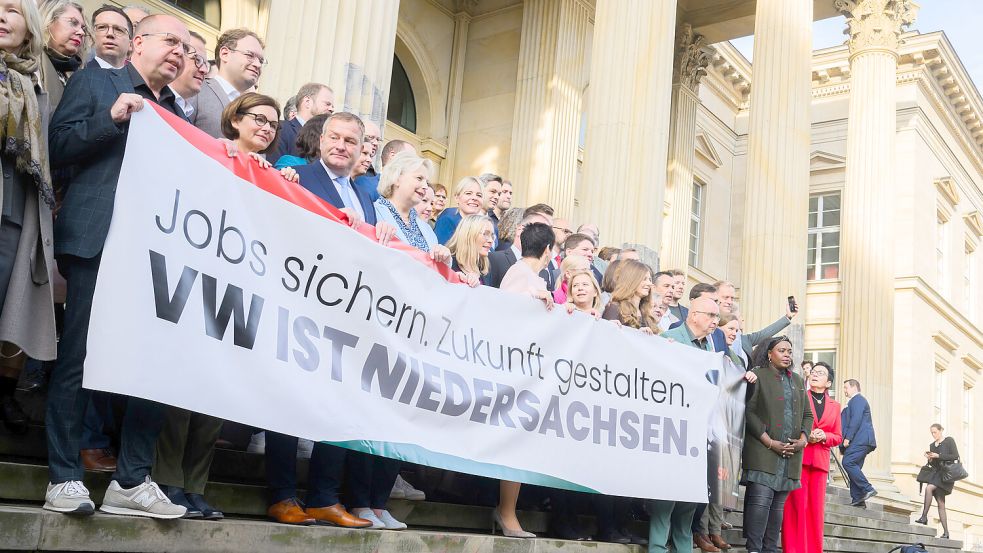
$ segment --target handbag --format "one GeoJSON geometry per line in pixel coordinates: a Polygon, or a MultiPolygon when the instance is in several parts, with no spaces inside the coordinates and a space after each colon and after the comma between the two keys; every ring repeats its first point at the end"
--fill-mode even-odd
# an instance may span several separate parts
{"type": "Polygon", "coordinates": [[[964,479],[968,477],[968,473],[959,460],[942,463],[941,478],[944,483],[952,483],[964,479]]]}
{"type": "Polygon", "coordinates": [[[930,476],[934,473],[934,469],[929,465],[927,464],[921,467],[915,480],[920,483],[930,483],[930,476]]]}
{"type": "Polygon", "coordinates": [[[908,545],[901,545],[894,548],[889,551],[889,553],[893,553],[896,551],[900,551],[900,553],[928,553],[923,544],[919,543],[918,544],[908,545]]]}

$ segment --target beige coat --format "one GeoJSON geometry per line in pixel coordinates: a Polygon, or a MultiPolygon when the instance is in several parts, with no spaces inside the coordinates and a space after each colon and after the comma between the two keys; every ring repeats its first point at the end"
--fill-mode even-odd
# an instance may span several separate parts
{"type": "MultiPolygon", "coordinates": [[[[27,194],[25,205],[23,226],[4,305],[0,314],[0,342],[9,342],[21,349],[30,357],[41,360],[53,360],[56,356],[56,341],[52,273],[54,267],[53,254],[53,219],[51,209],[40,199],[40,194],[35,188],[33,194],[27,194]]],[[[39,109],[42,117],[42,135],[47,149],[47,137],[50,112],[47,93],[37,90],[39,109]]],[[[0,205],[2,205],[2,187],[0,187],[0,205]]]]}

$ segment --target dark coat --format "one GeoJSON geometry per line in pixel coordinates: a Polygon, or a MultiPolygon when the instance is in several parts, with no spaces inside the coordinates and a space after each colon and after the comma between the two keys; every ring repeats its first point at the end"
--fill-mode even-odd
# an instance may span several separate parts
{"type": "MultiPolygon", "coordinates": [[[[344,203],[338,193],[333,182],[319,159],[309,164],[294,167],[300,178],[300,185],[338,209],[345,208],[344,203]]],[[[365,191],[356,186],[352,187],[364,213],[365,222],[374,226],[377,222],[375,208],[365,191]]]]}
{"type": "MultiPolygon", "coordinates": [[[[791,371],[791,379],[793,390],[793,418],[798,423],[796,428],[791,431],[783,430],[784,412],[784,388],[777,370],[769,366],[752,369],[759,379],[748,387],[750,396],[747,402],[746,415],[745,442],[743,452],[743,470],[755,470],[771,474],[775,473],[778,456],[761,442],[760,438],[765,432],[774,440],[782,440],[783,434],[792,439],[799,439],[803,432],[807,437],[813,429],[813,414],[808,405],[807,392],[802,379],[797,373],[791,371]]],[[[791,479],[800,479],[803,454],[801,450],[788,460],[788,474],[791,479]]]]}
{"type": "MultiPolygon", "coordinates": [[[[61,102],[53,114],[49,134],[49,155],[52,169],[72,167],[72,177],[65,187],[63,202],[54,227],[55,241],[54,255],[71,255],[84,258],[93,258],[101,253],[112,218],[116,188],[124,155],[129,123],[116,124],[111,118],[110,109],[121,93],[135,93],[128,66],[117,70],[79,71],[69,80],[61,102]]],[[[173,105],[168,108],[184,118],[182,111],[173,105]]]]}
{"type": "Polygon", "coordinates": [[[876,442],[869,403],[864,396],[858,393],[849,400],[842,411],[842,427],[844,440],[849,440],[850,445],[868,446],[872,449],[876,449],[876,442]]]}
{"type": "Polygon", "coordinates": [[[278,140],[273,150],[267,154],[267,160],[274,164],[284,155],[288,155],[299,156],[296,144],[296,140],[303,125],[296,119],[296,118],[291,120],[281,121],[278,140]]]}
{"type": "Polygon", "coordinates": [[[946,437],[937,447],[933,441],[928,448],[930,452],[939,454],[939,458],[930,460],[927,465],[932,469],[924,483],[935,485],[943,495],[948,495],[952,493],[955,482],[944,482],[942,479],[942,472],[943,464],[949,462],[954,461],[959,459],[959,453],[955,442],[952,437],[946,437]]]}

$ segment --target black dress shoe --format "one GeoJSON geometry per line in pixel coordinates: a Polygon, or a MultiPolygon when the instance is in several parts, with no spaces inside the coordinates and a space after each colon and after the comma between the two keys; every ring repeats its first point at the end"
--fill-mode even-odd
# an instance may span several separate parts
{"type": "Polygon", "coordinates": [[[927,518],[923,517],[922,517],[915,520],[914,523],[917,524],[927,525],[927,518]]]}
{"type": "Polygon", "coordinates": [[[949,539],[949,535],[946,531],[946,533],[943,533],[940,537],[940,539],[949,539]]]}
{"type": "Polygon", "coordinates": [[[18,435],[22,435],[28,431],[28,418],[17,402],[13,395],[5,395],[0,398],[0,418],[3,422],[5,427],[12,433],[18,435]]]}
{"type": "Polygon", "coordinates": [[[180,518],[186,519],[202,519],[203,513],[191,504],[187,499],[183,489],[173,486],[160,485],[161,488],[173,504],[185,507],[187,511],[185,515],[180,518]]]}
{"type": "Polygon", "coordinates": [[[224,513],[210,506],[201,494],[186,493],[185,495],[188,501],[194,508],[202,513],[202,517],[206,520],[219,520],[224,519],[224,513]]]}

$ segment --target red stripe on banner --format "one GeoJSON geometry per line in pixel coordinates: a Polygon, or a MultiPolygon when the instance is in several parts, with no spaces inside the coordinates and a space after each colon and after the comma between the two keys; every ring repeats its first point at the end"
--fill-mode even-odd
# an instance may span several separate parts
{"type": "MultiPolygon", "coordinates": [[[[298,184],[287,181],[274,168],[262,169],[255,160],[245,156],[229,157],[225,145],[196,127],[152,102],[144,102],[154,108],[161,117],[180,135],[203,153],[210,157],[237,176],[253,184],[259,188],[291,203],[336,223],[348,225],[348,217],[339,210],[298,184]]],[[[451,283],[461,283],[460,277],[445,264],[436,262],[430,258],[429,254],[407,244],[394,237],[387,246],[402,251],[438,273],[451,283]]],[[[364,222],[356,231],[375,241],[375,227],[364,222]]]]}

